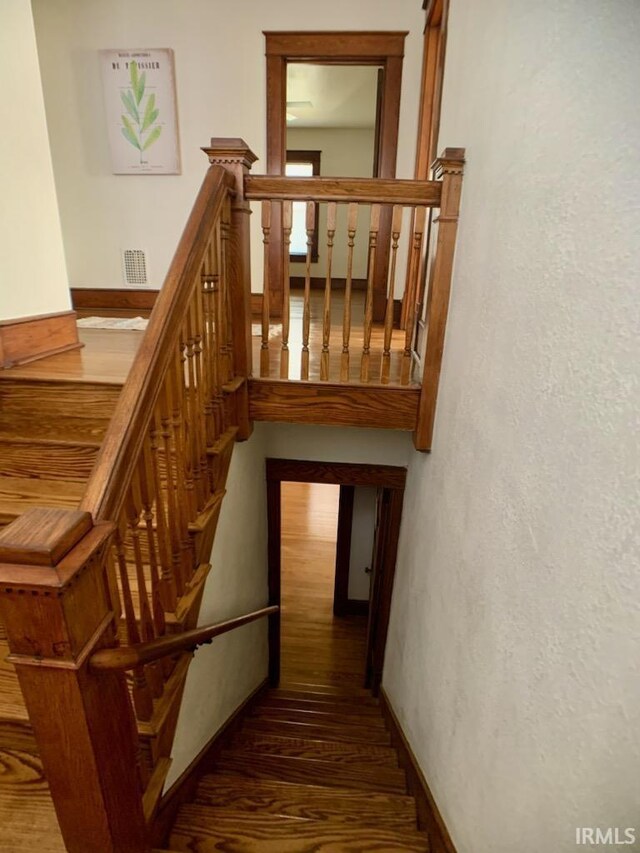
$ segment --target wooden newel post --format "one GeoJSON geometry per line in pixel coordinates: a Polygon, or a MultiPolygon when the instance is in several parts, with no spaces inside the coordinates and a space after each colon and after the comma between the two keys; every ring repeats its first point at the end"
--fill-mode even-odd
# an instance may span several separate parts
{"type": "Polygon", "coordinates": [[[438,224],[437,238],[434,257],[429,276],[426,310],[427,341],[423,361],[422,385],[417,425],[414,435],[414,444],[417,450],[427,451],[431,449],[439,381],[442,359],[449,302],[464,165],[465,148],[447,148],[433,164],[434,179],[442,179],[442,191],[440,213],[433,221],[438,224]]]}
{"type": "MultiPolygon", "coordinates": [[[[232,202],[231,217],[229,272],[231,291],[231,315],[235,373],[248,379],[252,374],[251,304],[250,205],[244,195],[244,181],[257,157],[241,138],[212,138],[210,146],[203,149],[212,165],[220,165],[233,174],[235,181],[235,197],[232,202]]],[[[253,430],[248,413],[248,390],[246,382],[243,387],[242,404],[244,414],[240,412],[238,439],[247,439],[253,430]]]]}
{"type": "Polygon", "coordinates": [[[6,627],[11,661],[16,669],[67,850],[71,853],[145,853],[149,850],[136,759],[137,749],[135,723],[124,677],[120,674],[93,671],[87,662],[95,650],[114,644],[115,627],[109,592],[106,554],[114,527],[109,523],[94,525],[89,513],[74,510],[30,509],[0,533],[0,611],[6,627]]]}

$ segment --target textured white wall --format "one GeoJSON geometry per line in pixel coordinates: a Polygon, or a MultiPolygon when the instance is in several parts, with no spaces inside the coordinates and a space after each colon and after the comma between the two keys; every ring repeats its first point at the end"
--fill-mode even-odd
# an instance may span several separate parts
{"type": "MultiPolygon", "coordinates": [[[[326,0],[321,4],[296,0],[223,2],[219,0],[135,0],[33,0],[38,45],[43,74],[45,97],[70,279],[73,287],[121,287],[120,248],[129,246],[147,249],[153,287],[160,286],[205,171],[206,160],[200,149],[213,136],[243,137],[261,159],[253,169],[258,173],[265,172],[265,85],[264,30],[354,29],[409,30],[404,65],[398,165],[400,177],[412,176],[417,121],[423,18],[419,1],[400,0],[392,5],[385,0],[326,0]],[[182,176],[115,176],[111,174],[97,50],[110,47],[172,47],[175,51],[178,108],[183,168],[182,176]]],[[[254,289],[261,289],[261,252],[254,251],[254,289]]],[[[252,245],[259,248],[261,239],[259,217],[253,217],[252,245]]]]}
{"type": "Polygon", "coordinates": [[[610,4],[589,0],[540,3],[458,0],[451,4],[440,146],[467,146],[468,161],[433,452],[411,461],[384,682],[460,853],[568,853],[575,850],[575,826],[636,827],[637,843],[618,850],[640,850],[640,682],[637,665],[640,650],[637,411],[640,130],[640,4],[626,0],[610,4]]]}
{"type": "Polygon", "coordinates": [[[4,0],[0,5],[0,172],[2,199],[0,207],[0,321],[21,317],[69,310],[70,301],[62,237],[49,144],[32,13],[29,0],[4,0]]]}
{"type": "MultiPolygon", "coordinates": [[[[266,606],[268,600],[267,573],[266,493],[264,471],[264,438],[259,426],[249,441],[235,444],[227,485],[211,559],[212,567],[205,590],[199,621],[201,625],[214,623],[266,606]]],[[[253,689],[266,678],[268,664],[267,621],[260,620],[215,639],[211,645],[201,647],[197,652],[188,673],[173,752],[173,762],[166,785],[174,781],[253,689]]]]}

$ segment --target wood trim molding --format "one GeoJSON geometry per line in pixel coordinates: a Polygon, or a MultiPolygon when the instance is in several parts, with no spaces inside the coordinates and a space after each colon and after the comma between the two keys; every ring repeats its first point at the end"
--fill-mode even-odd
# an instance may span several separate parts
{"type": "Polygon", "coordinates": [[[314,461],[272,458],[266,458],[266,478],[268,482],[298,482],[340,485],[384,487],[394,490],[404,490],[406,481],[407,469],[399,466],[314,461]]]}
{"type": "Polygon", "coordinates": [[[134,310],[151,311],[159,294],[159,290],[141,289],[79,288],[71,288],[71,296],[74,309],[81,311],[93,311],[104,310],[115,311],[124,310],[129,311],[134,310]]]}
{"type": "Polygon", "coordinates": [[[265,678],[237,708],[205,745],[162,798],[152,828],[152,842],[154,846],[167,846],[169,834],[179,808],[183,803],[191,801],[194,797],[200,778],[210,771],[217,756],[228,740],[238,728],[268,687],[268,682],[265,678]]]}
{"type": "Polygon", "coordinates": [[[381,428],[386,429],[414,430],[417,422],[420,386],[402,386],[368,385],[348,386],[340,383],[295,381],[249,378],[249,407],[251,420],[281,422],[381,428]]]}
{"type": "Polygon", "coordinates": [[[351,550],[355,486],[342,484],[340,488],[337,528],[333,610],[334,615],[340,617],[347,613],[351,550]]]}
{"type": "Polygon", "coordinates": [[[379,696],[381,709],[391,734],[392,742],[398,752],[401,765],[406,773],[409,790],[416,800],[419,827],[428,834],[430,853],[457,853],[448,830],[424,775],[408,742],[384,687],[381,687],[379,696]]]}
{"type": "Polygon", "coordinates": [[[266,55],[308,60],[317,58],[320,53],[344,60],[357,60],[359,64],[373,64],[390,56],[397,57],[404,57],[404,43],[409,31],[309,31],[301,32],[279,31],[263,31],[266,42],[266,55]]]}
{"type": "Polygon", "coordinates": [[[19,318],[0,322],[0,368],[5,369],[70,350],[79,348],[83,346],[79,339],[76,321],[76,313],[72,310],[62,312],[19,318]]]}

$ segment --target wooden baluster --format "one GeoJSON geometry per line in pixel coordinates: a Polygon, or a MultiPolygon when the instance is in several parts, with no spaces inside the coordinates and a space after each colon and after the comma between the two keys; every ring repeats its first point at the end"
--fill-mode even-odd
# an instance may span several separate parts
{"type": "Polygon", "coordinates": [[[418,279],[426,216],[426,207],[418,207],[416,211],[412,239],[412,248],[409,265],[409,273],[407,277],[407,282],[409,289],[407,296],[407,307],[404,349],[403,352],[401,370],[401,384],[408,384],[411,376],[412,358],[412,343],[415,331],[418,290],[418,279]]]}
{"type": "Polygon", "coordinates": [[[197,480],[201,502],[198,508],[202,509],[206,504],[210,495],[209,472],[207,450],[205,401],[203,395],[202,333],[202,323],[200,307],[200,293],[197,287],[193,290],[193,296],[190,307],[189,320],[192,327],[192,336],[194,341],[193,354],[194,377],[193,386],[193,409],[196,417],[195,446],[196,453],[195,462],[199,472],[197,480]]]}
{"type": "Polygon", "coordinates": [[[371,207],[369,237],[368,262],[368,276],[363,329],[363,345],[360,378],[361,382],[368,382],[369,375],[370,347],[373,317],[373,289],[375,278],[375,264],[378,233],[380,224],[381,206],[374,203],[371,207]]]}
{"type": "MultiPolygon", "coordinates": [[[[124,543],[124,538],[119,525],[114,532],[114,545],[116,553],[116,560],[119,571],[121,591],[121,599],[123,603],[128,640],[129,644],[136,644],[141,642],[130,585],[124,543]]],[[[144,667],[140,666],[133,670],[133,683],[132,696],[137,718],[143,721],[149,721],[153,713],[153,703],[151,690],[148,684],[144,667]]]]}
{"type": "Polygon", "coordinates": [[[328,381],[329,377],[330,359],[331,306],[332,266],[333,249],[336,226],[337,206],[336,202],[329,202],[327,206],[327,248],[326,275],[323,314],[323,339],[321,356],[320,375],[321,381],[328,381]]]}
{"type": "Polygon", "coordinates": [[[182,595],[186,586],[186,577],[183,571],[182,552],[182,537],[180,527],[180,519],[178,485],[179,475],[176,469],[176,461],[172,449],[173,439],[172,432],[171,407],[167,380],[160,391],[160,413],[165,469],[165,478],[167,498],[168,526],[170,537],[173,569],[172,573],[174,578],[178,597],[182,595]]]}
{"type": "Polygon", "coordinates": [[[168,370],[166,381],[170,382],[171,398],[173,403],[172,418],[175,441],[174,450],[180,457],[181,469],[184,475],[184,484],[186,491],[186,512],[188,520],[193,520],[197,515],[197,501],[192,461],[193,453],[190,440],[193,431],[189,423],[189,415],[185,399],[185,369],[187,345],[185,339],[185,329],[183,324],[176,357],[168,370]]]}
{"type": "Polygon", "coordinates": [[[236,374],[236,369],[234,353],[234,343],[233,336],[234,328],[233,305],[233,296],[231,287],[232,281],[229,265],[229,258],[231,257],[230,246],[231,216],[231,205],[230,198],[227,196],[223,209],[223,235],[226,239],[223,256],[224,270],[224,302],[226,310],[226,330],[227,334],[226,341],[228,355],[229,373],[228,371],[229,379],[233,379],[236,374]]]}
{"type": "Polygon", "coordinates": [[[227,367],[225,357],[224,347],[222,341],[225,334],[224,325],[224,318],[222,314],[222,303],[220,275],[213,281],[213,309],[215,340],[214,351],[212,355],[212,360],[215,367],[215,408],[219,433],[223,432],[226,427],[226,423],[222,387],[227,380],[226,371],[227,367]]]}
{"type": "Polygon", "coordinates": [[[269,262],[270,248],[271,213],[271,201],[262,201],[262,226],[264,251],[263,256],[263,284],[262,307],[262,332],[260,362],[260,374],[263,378],[269,375],[269,334],[270,312],[269,308],[270,288],[270,266],[269,262]]]}
{"type": "Polygon", "coordinates": [[[187,442],[188,466],[192,474],[194,507],[198,512],[202,510],[205,502],[199,448],[199,431],[200,421],[196,398],[195,353],[195,338],[190,304],[187,310],[183,327],[183,338],[185,345],[182,356],[182,369],[177,378],[178,384],[181,391],[182,403],[181,408],[183,416],[182,421],[184,425],[183,433],[187,442]]]}
{"type": "Polygon", "coordinates": [[[394,305],[396,269],[398,247],[401,231],[404,208],[397,204],[393,209],[391,232],[391,260],[386,311],[385,315],[383,351],[381,370],[381,383],[388,384],[390,375],[390,352],[393,329],[394,305]]]}
{"type": "Polygon", "coordinates": [[[172,413],[172,453],[175,460],[174,467],[177,486],[179,529],[181,548],[181,563],[183,576],[187,585],[191,579],[193,571],[192,547],[191,538],[189,532],[189,522],[198,517],[193,505],[193,485],[189,480],[189,471],[188,460],[186,452],[187,446],[184,434],[184,425],[182,415],[183,408],[181,404],[179,381],[180,361],[179,355],[174,361],[174,370],[169,369],[166,379],[167,397],[172,413]]]}
{"type": "Polygon", "coordinates": [[[282,341],[280,367],[280,379],[289,379],[289,345],[290,319],[290,253],[292,222],[292,212],[293,206],[291,201],[283,201],[282,206],[283,232],[283,303],[282,326],[282,341]]]}
{"type": "Polygon", "coordinates": [[[138,471],[140,494],[142,509],[142,517],[145,527],[151,585],[151,607],[156,636],[164,635],[166,628],[165,612],[162,604],[159,544],[161,522],[157,521],[157,532],[154,528],[153,504],[154,500],[154,479],[151,456],[151,438],[148,434],[143,441],[141,460],[138,471]]]}
{"type": "MultiPolygon", "coordinates": [[[[140,525],[141,503],[139,487],[135,473],[125,498],[123,517],[123,522],[128,528],[128,537],[133,553],[134,568],[138,594],[138,603],[139,611],[138,618],[140,639],[144,642],[149,642],[156,638],[150,602],[140,539],[140,525]]],[[[163,677],[161,667],[155,663],[145,667],[145,674],[153,695],[157,697],[161,696],[163,691],[163,677]]]]}
{"type": "Polygon", "coordinates": [[[220,224],[220,237],[219,274],[217,295],[218,299],[217,317],[218,321],[217,331],[221,365],[221,384],[228,382],[233,376],[229,346],[227,299],[228,287],[228,269],[227,260],[228,256],[229,228],[228,210],[226,203],[223,207],[223,213],[220,224]]]}
{"type": "Polygon", "coordinates": [[[220,223],[218,223],[211,245],[212,278],[210,284],[210,303],[211,335],[212,347],[209,359],[211,364],[213,388],[213,399],[216,433],[216,440],[224,430],[224,408],[221,387],[224,381],[220,337],[219,307],[220,303],[219,291],[220,285],[221,245],[220,223]]]}
{"type": "Polygon", "coordinates": [[[205,496],[207,502],[212,492],[211,471],[207,449],[213,442],[213,407],[211,395],[211,388],[208,329],[205,313],[205,296],[202,285],[195,291],[194,312],[194,320],[196,328],[196,376],[198,409],[200,413],[200,463],[205,496]]]}
{"type": "Polygon", "coordinates": [[[302,332],[301,380],[309,380],[309,340],[311,315],[310,298],[311,266],[312,259],[313,239],[315,227],[315,202],[307,202],[306,211],[306,219],[305,223],[307,240],[306,241],[307,250],[306,253],[305,276],[304,298],[302,332]]]}
{"type": "Polygon", "coordinates": [[[173,557],[165,507],[165,501],[169,503],[170,497],[169,491],[173,492],[167,480],[167,475],[165,471],[165,480],[163,489],[160,468],[158,437],[160,431],[158,425],[160,416],[157,405],[151,422],[149,436],[149,446],[142,451],[149,457],[145,456],[146,468],[148,472],[148,483],[150,503],[155,505],[155,518],[157,527],[158,549],[161,571],[160,596],[164,612],[175,612],[178,598],[177,581],[173,569],[173,557]]]}
{"type": "MultiPolygon", "coordinates": [[[[212,445],[216,439],[216,432],[214,411],[212,370],[213,366],[212,349],[212,334],[210,310],[210,287],[211,277],[209,261],[205,260],[201,277],[199,308],[199,320],[202,330],[201,356],[202,374],[202,397],[205,415],[205,434],[207,447],[212,445]]],[[[207,250],[207,259],[210,257],[210,245],[207,250]]]]}
{"type": "Polygon", "coordinates": [[[358,213],[358,203],[351,203],[348,205],[347,222],[348,247],[346,279],[343,312],[343,341],[341,361],[340,382],[349,382],[349,351],[351,323],[352,280],[353,270],[353,259],[358,213]]]}

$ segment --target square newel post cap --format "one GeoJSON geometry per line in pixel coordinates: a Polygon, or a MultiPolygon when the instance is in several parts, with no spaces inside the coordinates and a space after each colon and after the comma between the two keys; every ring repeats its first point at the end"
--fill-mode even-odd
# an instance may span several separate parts
{"type": "Polygon", "coordinates": [[[446,174],[461,174],[464,172],[465,154],[465,148],[445,148],[441,155],[433,161],[432,168],[436,178],[440,178],[446,174]]]}
{"type": "Polygon", "coordinates": [[[238,164],[242,165],[245,169],[250,169],[252,165],[258,158],[248,146],[246,142],[240,138],[212,138],[209,146],[201,148],[207,156],[212,165],[217,164],[221,165],[238,164]]]}

